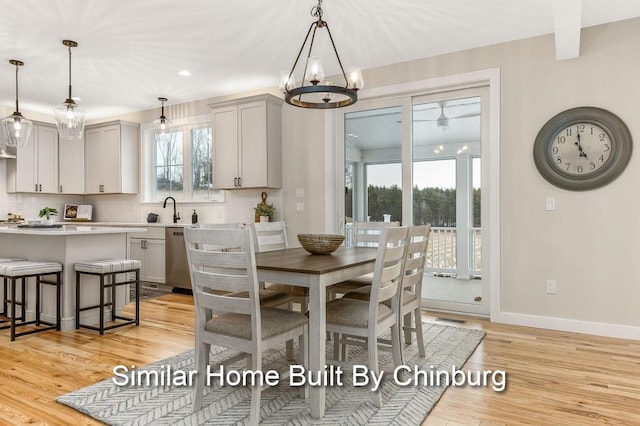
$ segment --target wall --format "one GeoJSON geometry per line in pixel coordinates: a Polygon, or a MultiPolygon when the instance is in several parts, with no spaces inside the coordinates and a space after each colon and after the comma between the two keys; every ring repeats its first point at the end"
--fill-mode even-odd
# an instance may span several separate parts
{"type": "MultiPolygon", "coordinates": [[[[582,33],[580,58],[556,62],[553,35],[539,37],[368,70],[365,74],[366,88],[379,87],[493,68],[501,69],[501,166],[500,198],[501,270],[500,291],[502,320],[523,324],[606,334],[640,337],[640,293],[634,267],[640,233],[638,187],[640,180],[640,160],[635,152],[626,170],[618,179],[603,188],[584,192],[572,192],[559,189],[546,182],[538,173],[533,162],[532,151],[534,140],[541,126],[555,114],[571,107],[588,105],[602,107],[619,115],[627,124],[636,140],[636,151],[640,142],[640,123],[637,119],[640,86],[637,82],[637,71],[640,67],[640,19],[585,29],[582,33]],[[557,280],[557,295],[547,295],[545,286],[547,278],[557,280]],[[556,198],[557,211],[545,212],[545,197],[556,198]],[[624,326],[625,332],[616,333],[616,325],[624,326]]],[[[321,170],[313,177],[309,172],[322,160],[315,156],[291,170],[286,183],[301,181],[309,183],[311,192],[318,193],[324,186],[321,170]]],[[[318,125],[314,125],[306,134],[307,141],[319,143],[318,125]]],[[[299,122],[288,122],[288,126],[298,139],[305,139],[305,134],[298,134],[299,122]]],[[[284,204],[289,205],[290,187],[284,187],[284,204]]]]}

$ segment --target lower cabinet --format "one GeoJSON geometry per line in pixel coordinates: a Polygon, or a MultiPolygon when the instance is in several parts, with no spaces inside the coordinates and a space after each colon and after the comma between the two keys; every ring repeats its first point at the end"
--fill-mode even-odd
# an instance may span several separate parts
{"type": "Polygon", "coordinates": [[[165,284],[165,239],[129,237],[129,258],[141,261],[140,281],[144,281],[165,284]]]}

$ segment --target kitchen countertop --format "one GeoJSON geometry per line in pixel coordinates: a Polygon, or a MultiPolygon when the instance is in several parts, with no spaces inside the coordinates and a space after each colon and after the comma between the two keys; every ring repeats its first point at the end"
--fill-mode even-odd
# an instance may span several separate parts
{"type": "Polygon", "coordinates": [[[40,228],[19,228],[15,225],[3,227],[0,227],[0,234],[27,235],[59,236],[80,235],[115,234],[123,233],[142,232],[146,231],[146,227],[122,226],[96,226],[92,223],[91,225],[72,225],[66,224],[61,227],[57,228],[44,227],[40,228]]]}
{"type": "Polygon", "coordinates": [[[88,225],[97,226],[122,227],[184,227],[191,226],[191,223],[179,223],[175,224],[171,223],[157,223],[135,222],[84,222],[88,225]]]}

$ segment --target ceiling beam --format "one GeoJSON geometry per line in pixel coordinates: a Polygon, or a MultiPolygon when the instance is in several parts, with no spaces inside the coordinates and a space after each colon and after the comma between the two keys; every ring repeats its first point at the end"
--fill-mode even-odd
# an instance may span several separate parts
{"type": "Polygon", "coordinates": [[[580,40],[582,7],[582,0],[553,0],[552,4],[554,24],[556,53],[556,59],[561,60],[570,59],[578,57],[580,53],[580,40]]]}

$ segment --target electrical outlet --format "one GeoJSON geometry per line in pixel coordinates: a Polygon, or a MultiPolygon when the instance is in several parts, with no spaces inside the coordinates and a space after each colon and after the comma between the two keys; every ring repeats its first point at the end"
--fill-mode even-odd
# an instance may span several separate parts
{"type": "Polygon", "coordinates": [[[556,294],[557,290],[557,285],[556,280],[554,280],[548,279],[546,283],[546,290],[547,294],[556,294]]]}

